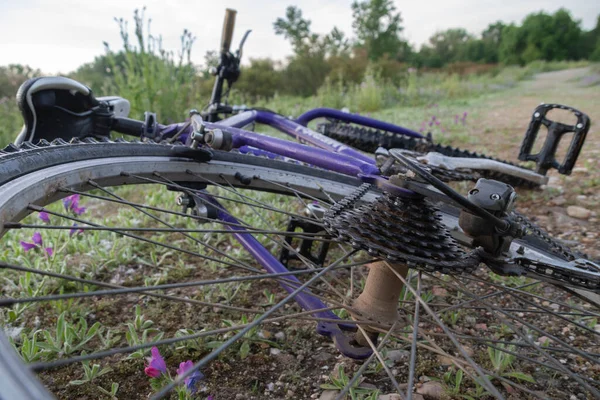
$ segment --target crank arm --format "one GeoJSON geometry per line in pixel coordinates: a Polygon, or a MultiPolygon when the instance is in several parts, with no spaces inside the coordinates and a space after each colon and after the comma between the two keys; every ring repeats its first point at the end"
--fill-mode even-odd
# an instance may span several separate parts
{"type": "Polygon", "coordinates": [[[436,152],[431,152],[423,156],[416,158],[420,161],[424,161],[428,165],[439,167],[449,170],[463,169],[495,171],[530,181],[539,185],[547,184],[549,178],[533,171],[504,163],[494,160],[474,158],[463,158],[446,156],[436,152]]]}

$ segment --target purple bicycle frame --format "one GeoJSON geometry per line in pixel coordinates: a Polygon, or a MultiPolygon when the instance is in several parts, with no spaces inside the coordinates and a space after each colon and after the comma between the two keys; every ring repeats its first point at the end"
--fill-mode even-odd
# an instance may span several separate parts
{"type": "MultiPolygon", "coordinates": [[[[295,121],[271,112],[255,110],[247,111],[217,123],[203,123],[207,129],[219,129],[231,136],[232,146],[244,152],[251,152],[272,157],[287,157],[332,171],[361,178],[363,181],[387,187],[403,196],[414,196],[413,192],[393,186],[388,184],[386,179],[382,177],[374,159],[354,149],[307,128],[306,124],[315,118],[326,117],[371,127],[414,137],[423,137],[416,132],[394,125],[357,115],[326,108],[318,108],[303,114],[295,121]],[[259,123],[271,126],[297,139],[300,143],[293,142],[240,129],[252,123],[259,123]]],[[[269,273],[288,272],[287,268],[258,242],[245,228],[241,227],[237,219],[231,215],[209,194],[205,193],[201,198],[219,208],[217,219],[228,223],[227,228],[233,231],[234,237],[256,260],[269,273]]],[[[352,358],[361,359],[368,357],[372,352],[369,348],[351,346],[350,339],[341,331],[351,329],[353,325],[345,323],[320,322],[317,327],[318,333],[331,337],[341,353],[352,358]]],[[[315,310],[315,316],[328,319],[339,319],[332,311],[322,311],[328,307],[321,300],[307,292],[296,295],[296,302],[307,311],[315,310]]],[[[171,136],[183,128],[184,124],[175,124],[161,127],[161,135],[166,138],[171,136]]],[[[179,140],[187,140],[191,132],[191,128],[187,128],[179,140]]],[[[293,285],[281,283],[282,287],[290,293],[295,289],[293,285]]],[[[300,283],[295,277],[291,276],[288,280],[300,283]]]]}

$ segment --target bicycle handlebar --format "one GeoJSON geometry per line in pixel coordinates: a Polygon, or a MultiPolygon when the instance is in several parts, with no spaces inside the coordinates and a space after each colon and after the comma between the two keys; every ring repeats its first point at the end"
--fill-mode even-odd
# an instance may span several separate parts
{"type": "Polygon", "coordinates": [[[231,45],[237,11],[232,9],[226,9],[226,12],[224,20],[221,41],[221,53],[228,53],[231,45]]]}

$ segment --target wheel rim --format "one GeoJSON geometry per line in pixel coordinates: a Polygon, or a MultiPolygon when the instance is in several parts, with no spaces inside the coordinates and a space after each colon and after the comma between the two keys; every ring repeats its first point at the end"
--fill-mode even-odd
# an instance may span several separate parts
{"type": "MultiPolygon", "coordinates": [[[[405,280],[410,283],[401,296],[401,319],[409,320],[403,329],[378,326],[371,320],[364,320],[363,324],[381,332],[382,351],[376,351],[371,360],[387,360],[382,371],[363,375],[370,370],[348,362],[345,371],[359,370],[345,381],[329,377],[326,383],[336,382],[340,394],[352,390],[352,379],[373,376],[388,379],[379,389],[386,392],[399,389],[403,394],[425,375],[441,378],[446,390],[455,395],[460,374],[464,382],[458,384],[458,389],[470,394],[483,390],[502,398],[513,389],[532,397],[544,397],[539,391],[545,376],[551,373],[571,379],[571,384],[549,389],[563,394],[567,388],[592,394],[598,386],[593,371],[598,368],[597,334],[592,323],[599,314],[565,294],[554,291],[551,286],[522,279],[500,278],[480,269],[475,275],[455,278],[412,271],[405,280]],[[573,332],[589,334],[584,344],[574,345],[569,338],[573,332]],[[390,352],[395,350],[396,363],[389,366],[390,352]],[[408,365],[406,371],[401,370],[401,365],[408,365]]],[[[142,182],[175,186],[174,182],[188,181],[218,183],[220,198],[230,206],[243,205],[250,209],[247,215],[238,209],[237,213],[252,219],[251,226],[260,226],[260,232],[280,232],[291,214],[297,213],[304,205],[301,194],[311,201],[321,201],[324,206],[349,193],[353,187],[331,181],[323,188],[323,180],[315,178],[313,182],[301,181],[302,175],[280,172],[253,166],[242,171],[247,174],[261,177],[255,188],[281,192],[291,190],[285,198],[296,203],[296,208],[288,212],[282,202],[266,195],[251,203],[246,192],[237,188],[235,173],[240,172],[241,166],[225,162],[217,162],[194,167],[182,160],[178,161],[162,157],[142,157],[125,160],[104,159],[74,163],[52,168],[52,174],[41,170],[4,185],[0,202],[0,221],[18,221],[33,210],[29,203],[40,205],[51,203],[63,197],[79,193],[82,199],[86,190],[96,188],[95,197],[86,197],[85,205],[112,197],[112,204],[135,209],[138,214],[147,215],[137,209],[142,203],[134,190],[126,194],[138,200],[129,204],[115,203],[114,190],[100,191],[94,184],[102,187],[142,182]],[[271,218],[275,214],[281,218],[271,218]]],[[[340,307],[359,294],[366,270],[358,265],[350,275],[332,275],[312,289],[336,302],[329,305],[340,307]],[[343,285],[342,279],[350,280],[351,284],[343,285]]],[[[266,310],[239,306],[226,303],[196,302],[191,307],[219,307],[233,314],[259,315],[266,310]]],[[[256,267],[233,247],[228,251],[217,252],[221,265],[239,264],[256,267]]],[[[190,232],[172,231],[168,234],[178,236],[204,234],[196,231],[212,226],[197,226],[197,220],[191,223],[190,232]]],[[[57,212],[48,207],[51,220],[60,219],[70,223],[77,220],[67,212],[57,212]]],[[[240,330],[216,325],[217,333],[197,335],[185,342],[240,330]]],[[[256,337],[251,340],[242,339],[252,350],[264,355],[256,337]]],[[[216,377],[223,372],[208,364],[201,370],[216,377]]],[[[37,360],[34,369],[41,370],[54,366],[51,362],[37,360]]],[[[146,230],[134,233],[138,240],[160,232],[146,230]]],[[[265,238],[265,243],[275,254],[282,245],[265,238]]],[[[286,315],[296,314],[295,319],[311,317],[292,307],[286,315]]],[[[105,273],[119,273],[118,267],[107,267],[105,273]]],[[[198,358],[209,353],[205,349],[193,354],[198,358]]],[[[173,221],[156,221],[162,228],[173,221]]],[[[144,301],[167,301],[146,296],[144,301]]],[[[48,382],[49,373],[43,373],[42,380],[48,382]]],[[[156,210],[143,208],[144,212],[155,214],[156,210]]],[[[203,246],[219,247],[202,240],[203,246]]],[[[55,231],[66,233],[69,225],[55,231]]],[[[217,279],[219,285],[234,283],[217,279]]],[[[90,304],[83,297],[78,304],[90,304]]],[[[162,262],[168,262],[172,256],[166,255],[162,262]]],[[[177,353],[163,346],[164,352],[177,353]]],[[[429,382],[422,383],[424,387],[433,387],[429,382]]],[[[58,317],[61,307],[53,310],[58,317]]],[[[80,365],[73,373],[81,374],[80,365]]],[[[75,241],[82,237],[75,231],[75,241]]],[[[145,380],[142,367],[138,372],[145,380]]],[[[238,273],[257,274],[247,270],[238,273]]],[[[37,212],[28,219],[37,219],[37,212]]],[[[282,292],[277,299],[286,297],[282,292]]],[[[182,286],[170,290],[183,290],[182,286]]],[[[343,318],[351,307],[347,306],[343,318]]],[[[90,228],[83,235],[93,232],[90,228]]]]}

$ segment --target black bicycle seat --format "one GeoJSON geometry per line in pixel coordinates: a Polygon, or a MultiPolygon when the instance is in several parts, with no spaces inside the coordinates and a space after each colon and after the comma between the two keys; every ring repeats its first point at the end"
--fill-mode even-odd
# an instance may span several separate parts
{"type": "Polygon", "coordinates": [[[125,100],[117,97],[96,99],[88,87],[74,80],[63,77],[36,77],[28,80],[21,85],[17,93],[17,103],[24,120],[24,127],[17,137],[14,143],[19,144],[25,141],[36,142],[43,139],[50,141],[59,138],[69,141],[73,138],[94,137],[99,138],[108,136],[110,132],[111,120],[116,111],[119,115],[129,114],[129,103],[125,100]]]}

